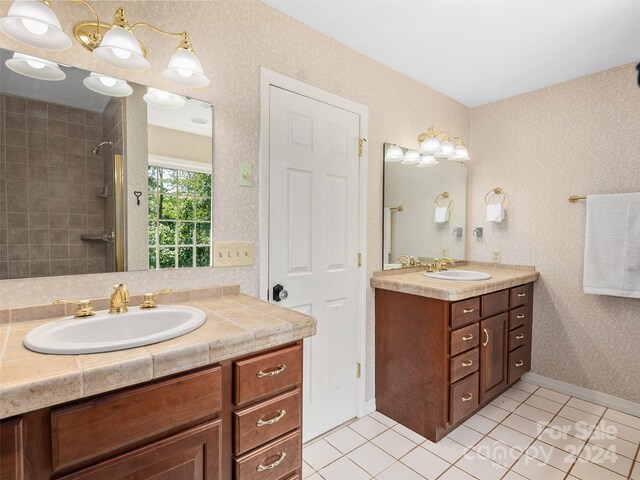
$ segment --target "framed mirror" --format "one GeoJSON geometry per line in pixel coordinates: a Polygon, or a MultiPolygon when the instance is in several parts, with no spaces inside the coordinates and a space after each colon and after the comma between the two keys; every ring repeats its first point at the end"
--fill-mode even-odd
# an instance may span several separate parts
{"type": "MultiPolygon", "coordinates": [[[[384,161],[383,184],[383,270],[401,268],[404,255],[420,260],[432,262],[436,258],[449,257],[455,260],[464,260],[466,256],[466,242],[465,237],[467,186],[467,165],[460,162],[439,159],[437,164],[419,168],[419,159],[402,160],[408,149],[401,147],[397,161],[384,161]]],[[[387,158],[387,151],[393,144],[384,143],[383,158],[387,158]]]]}
{"type": "Polygon", "coordinates": [[[25,55],[5,49],[0,50],[0,279],[172,268],[206,267],[211,265],[212,211],[213,106],[209,103],[25,55]]]}

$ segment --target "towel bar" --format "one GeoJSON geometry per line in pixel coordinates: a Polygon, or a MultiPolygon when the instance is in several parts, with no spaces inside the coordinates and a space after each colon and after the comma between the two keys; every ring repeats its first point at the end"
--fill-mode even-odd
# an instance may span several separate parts
{"type": "Polygon", "coordinates": [[[586,196],[573,195],[568,197],[568,201],[571,203],[575,203],[580,200],[585,200],[586,198],[586,196]]]}

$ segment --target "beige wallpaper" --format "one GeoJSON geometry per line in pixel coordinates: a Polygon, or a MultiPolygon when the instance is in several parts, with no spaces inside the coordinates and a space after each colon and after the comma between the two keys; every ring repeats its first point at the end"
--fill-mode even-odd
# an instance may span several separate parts
{"type": "MultiPolygon", "coordinates": [[[[381,232],[382,144],[386,141],[404,145],[413,145],[419,132],[430,126],[452,130],[468,139],[470,109],[330,39],[256,0],[236,0],[231,1],[172,2],[152,1],[95,2],[98,12],[107,19],[112,18],[116,6],[124,6],[133,21],[147,21],[168,29],[185,28],[190,31],[193,44],[211,81],[211,86],[201,90],[179,89],[162,79],[160,75],[176,45],[170,40],[141,30],[139,37],[148,44],[152,70],[144,73],[131,73],[105,67],[74,42],[73,49],[63,52],[45,52],[27,48],[1,37],[0,45],[81,67],[184,94],[213,103],[215,107],[214,159],[214,240],[258,240],[258,181],[253,188],[240,187],[237,182],[238,161],[247,160],[258,173],[259,123],[259,71],[262,66],[368,106],[369,110],[368,251],[366,266],[369,274],[381,267],[382,236],[381,232]]],[[[258,261],[252,267],[151,272],[1,281],[0,300],[3,306],[23,305],[49,301],[57,297],[104,296],[116,281],[126,281],[133,293],[168,286],[182,288],[221,284],[239,283],[244,293],[258,295],[258,261]]],[[[366,368],[367,398],[373,398],[373,290],[368,290],[366,368]]],[[[88,16],[82,6],[74,3],[53,1],[54,6],[68,34],[74,21],[88,16]]],[[[5,15],[10,2],[1,2],[1,13],[5,15]]]]}
{"type": "Polygon", "coordinates": [[[489,261],[492,250],[501,250],[503,263],[534,264],[542,276],[535,289],[533,363],[532,372],[636,401],[640,401],[640,354],[640,300],[582,294],[582,283],[585,216],[585,202],[571,204],[566,200],[569,195],[640,191],[640,90],[636,83],[637,74],[633,64],[621,67],[473,109],[471,118],[473,166],[470,170],[470,227],[485,226],[482,242],[469,237],[470,258],[489,261]],[[502,224],[485,223],[483,196],[497,184],[508,193],[508,219],[502,224]]]}

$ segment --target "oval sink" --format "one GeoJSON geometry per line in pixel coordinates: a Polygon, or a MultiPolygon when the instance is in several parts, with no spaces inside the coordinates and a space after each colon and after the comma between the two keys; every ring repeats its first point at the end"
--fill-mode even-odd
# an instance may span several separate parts
{"type": "Polygon", "coordinates": [[[175,338],[195,330],[206,321],[206,315],[202,310],[181,306],[159,306],[158,308],[145,310],[136,308],[122,314],[110,314],[106,311],[101,311],[91,318],[82,318],[66,317],[40,326],[27,333],[23,344],[31,350],[42,353],[59,354],[82,354],[115,351],[147,345],[175,338]]]}
{"type": "Polygon", "coordinates": [[[447,280],[470,281],[486,280],[491,278],[491,275],[483,272],[467,270],[456,269],[454,270],[449,270],[437,272],[423,272],[423,275],[432,278],[447,280]]]}

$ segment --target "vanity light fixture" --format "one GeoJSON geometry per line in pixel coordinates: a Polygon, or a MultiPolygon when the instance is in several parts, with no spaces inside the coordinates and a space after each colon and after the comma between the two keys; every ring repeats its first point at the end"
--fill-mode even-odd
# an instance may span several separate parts
{"type": "Polygon", "coordinates": [[[426,132],[422,133],[418,136],[418,142],[420,146],[419,150],[422,155],[432,155],[438,158],[444,158],[455,161],[469,161],[470,157],[461,137],[450,136],[449,132],[442,130],[434,130],[431,126],[426,132]],[[453,145],[452,140],[457,140],[457,146],[453,145]],[[442,141],[437,137],[442,136],[442,141]]]}
{"type": "MultiPolygon", "coordinates": [[[[147,52],[145,48],[135,36],[134,32],[135,28],[146,28],[166,36],[180,37],[178,45],[170,60],[167,68],[162,74],[165,79],[180,85],[192,87],[206,87],[209,82],[189,40],[189,35],[186,31],[172,32],[161,29],[145,22],[129,24],[123,8],[117,8],[112,25],[101,21],[95,9],[85,0],[72,0],[87,7],[92,13],[94,20],[86,20],[76,23],[73,28],[75,39],[101,61],[112,66],[134,71],[142,71],[150,69],[150,63],[146,58],[147,52]]],[[[34,47],[49,50],[63,50],[71,47],[71,40],[62,30],[58,19],[52,9],[49,0],[14,0],[6,17],[0,18],[0,30],[13,39],[34,47]]]]}
{"type": "Polygon", "coordinates": [[[62,71],[57,63],[47,60],[16,52],[15,52],[12,57],[5,62],[6,66],[11,70],[21,75],[36,79],[47,81],[60,81],[66,79],[66,74],[62,71]]]}
{"type": "Polygon", "coordinates": [[[438,160],[432,155],[422,155],[421,160],[417,167],[421,168],[434,166],[439,164],[438,160]]]}
{"type": "Polygon", "coordinates": [[[406,150],[408,151],[404,154],[404,158],[401,163],[404,165],[413,165],[418,164],[418,163],[421,159],[420,153],[414,150],[406,150]]]}
{"type": "Polygon", "coordinates": [[[97,93],[114,97],[125,97],[131,95],[133,92],[133,88],[124,80],[93,72],[83,80],[84,85],[89,89],[97,93]]]}
{"type": "Polygon", "coordinates": [[[384,160],[388,163],[403,161],[405,157],[401,147],[397,146],[398,145],[393,144],[386,151],[384,160]]]}
{"type": "Polygon", "coordinates": [[[182,96],[155,88],[149,87],[146,94],[143,97],[144,101],[148,104],[159,108],[176,109],[180,108],[185,105],[185,100],[182,96]]]}
{"type": "Polygon", "coordinates": [[[6,17],[0,18],[0,31],[16,41],[41,49],[53,51],[65,50],[71,47],[72,41],[62,30],[61,25],[48,0],[14,0],[6,17]]]}

